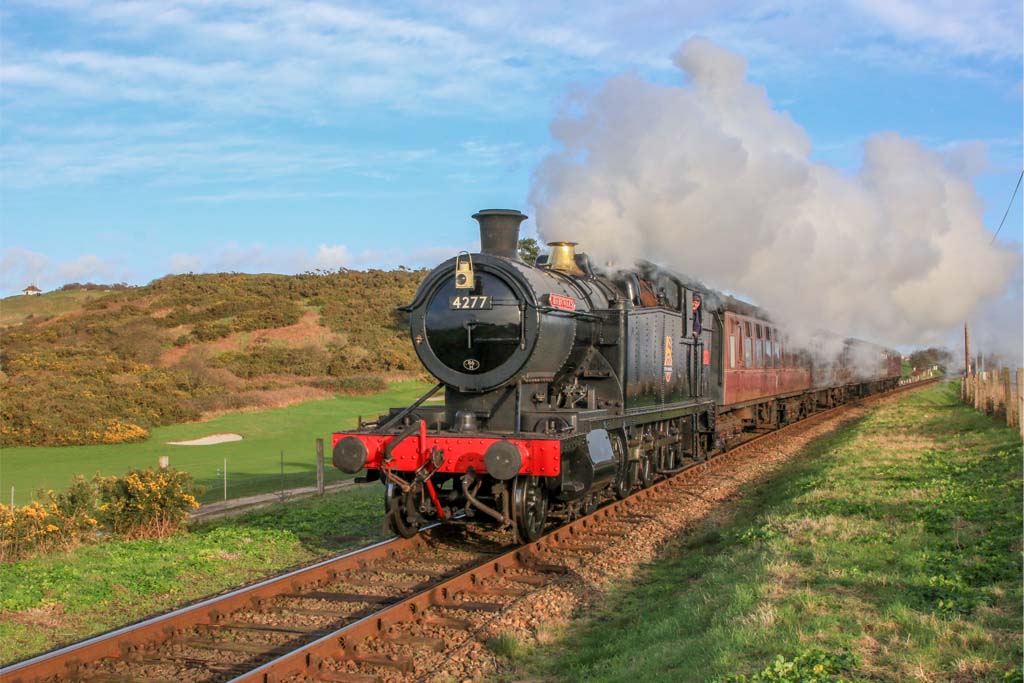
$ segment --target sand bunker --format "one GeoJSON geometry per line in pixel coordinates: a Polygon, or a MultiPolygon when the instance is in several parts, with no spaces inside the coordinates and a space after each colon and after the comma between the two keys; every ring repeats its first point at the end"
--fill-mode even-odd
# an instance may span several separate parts
{"type": "Polygon", "coordinates": [[[243,438],[241,435],[233,433],[219,433],[196,439],[184,441],[167,442],[168,445],[191,446],[197,446],[210,445],[229,442],[241,441],[243,438]]]}

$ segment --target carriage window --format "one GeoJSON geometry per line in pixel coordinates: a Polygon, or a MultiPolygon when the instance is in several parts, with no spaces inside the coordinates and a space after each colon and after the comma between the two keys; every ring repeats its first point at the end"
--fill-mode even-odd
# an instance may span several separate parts
{"type": "Polygon", "coordinates": [[[773,361],[775,367],[781,367],[779,347],[779,342],[773,340],[772,344],[773,350],[773,361]]]}
{"type": "Polygon", "coordinates": [[[744,336],[744,366],[748,368],[754,367],[753,362],[753,339],[749,336],[744,336]]]}
{"type": "Polygon", "coordinates": [[[733,333],[729,338],[730,343],[729,348],[730,368],[736,368],[736,337],[733,333]]]}
{"type": "Polygon", "coordinates": [[[764,353],[763,330],[762,325],[755,325],[756,339],[754,344],[755,356],[755,362],[757,368],[764,368],[764,353]]]}

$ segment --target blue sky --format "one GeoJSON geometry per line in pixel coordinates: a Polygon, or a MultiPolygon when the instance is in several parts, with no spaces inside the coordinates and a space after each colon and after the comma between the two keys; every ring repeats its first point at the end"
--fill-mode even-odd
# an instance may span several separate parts
{"type": "MultiPolygon", "coordinates": [[[[614,75],[633,70],[652,81],[675,82],[680,78],[669,57],[686,38],[699,33],[747,57],[751,78],[810,135],[816,159],[855,173],[866,136],[891,130],[938,149],[962,148],[985,208],[985,224],[995,230],[1022,166],[1022,19],[1019,1],[851,0],[831,3],[739,2],[525,3],[505,9],[475,3],[181,2],[171,0],[28,2],[9,0],[0,11],[0,216],[3,248],[0,293],[6,295],[34,281],[46,290],[72,280],[146,282],[172,271],[296,272],[311,268],[425,266],[477,242],[473,211],[491,207],[532,209],[526,202],[533,170],[553,144],[548,126],[571,92],[594,89],[614,75]]],[[[1022,241],[1020,195],[998,239],[1022,241]]]]}

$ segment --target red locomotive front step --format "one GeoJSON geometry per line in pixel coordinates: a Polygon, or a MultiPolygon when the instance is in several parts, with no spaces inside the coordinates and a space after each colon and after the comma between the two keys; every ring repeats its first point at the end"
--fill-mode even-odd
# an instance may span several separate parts
{"type": "MultiPolygon", "coordinates": [[[[523,461],[518,474],[550,477],[560,475],[560,443],[559,439],[517,438],[508,438],[480,435],[469,436],[439,433],[429,434],[425,430],[406,438],[392,450],[392,469],[398,471],[414,471],[427,462],[434,447],[443,452],[444,462],[438,471],[442,473],[465,473],[471,466],[478,474],[487,473],[483,458],[488,447],[500,441],[507,441],[517,448],[523,461]]],[[[345,437],[354,437],[363,443],[367,450],[365,469],[380,469],[386,446],[397,437],[389,434],[333,433],[332,447],[345,437]]]]}

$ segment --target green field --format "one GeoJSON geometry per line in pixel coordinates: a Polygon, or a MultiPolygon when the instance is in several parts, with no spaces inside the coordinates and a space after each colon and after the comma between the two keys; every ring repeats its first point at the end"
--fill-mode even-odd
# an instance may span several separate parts
{"type": "Polygon", "coordinates": [[[348,477],[330,466],[330,435],[333,431],[353,427],[359,415],[369,418],[385,412],[389,407],[407,405],[427,390],[429,385],[419,381],[394,382],[385,392],[363,396],[340,396],[332,399],[311,401],[279,409],[225,415],[208,421],[154,428],[148,441],[132,444],[54,447],[13,447],[0,450],[0,502],[9,503],[12,485],[16,504],[26,504],[39,489],[60,489],[66,487],[76,474],[120,475],[130,469],[156,466],[160,456],[169,456],[172,467],[192,473],[196,480],[208,489],[199,500],[209,502],[223,498],[222,469],[227,459],[229,499],[274,490],[315,484],[315,438],[325,438],[328,482],[348,477]],[[217,433],[235,433],[244,436],[242,441],[202,446],[170,446],[165,442],[195,439],[217,433]]]}
{"type": "Polygon", "coordinates": [[[1009,683],[1022,681],[1021,442],[1015,430],[958,402],[958,383],[930,387],[872,411],[866,418],[819,440],[778,473],[746,487],[744,499],[668,547],[659,560],[597,602],[585,619],[544,638],[544,645],[532,646],[504,638],[496,649],[512,658],[502,680],[674,683],[791,683],[928,681],[1009,683]]]}
{"type": "Polygon", "coordinates": [[[14,325],[22,322],[30,315],[38,317],[48,317],[60,314],[78,308],[87,301],[105,295],[102,291],[71,290],[50,292],[34,296],[17,295],[0,299],[0,326],[14,325]]]}

